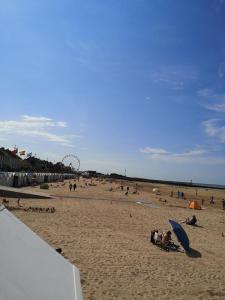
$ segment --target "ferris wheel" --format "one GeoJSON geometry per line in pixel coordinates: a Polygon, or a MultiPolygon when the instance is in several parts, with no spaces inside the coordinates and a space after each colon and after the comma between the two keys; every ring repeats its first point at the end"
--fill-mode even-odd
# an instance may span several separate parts
{"type": "Polygon", "coordinates": [[[80,160],[77,156],[72,154],[67,154],[69,155],[64,156],[62,160],[62,164],[67,167],[70,167],[72,171],[76,172],[79,171],[80,165],[80,160]]]}

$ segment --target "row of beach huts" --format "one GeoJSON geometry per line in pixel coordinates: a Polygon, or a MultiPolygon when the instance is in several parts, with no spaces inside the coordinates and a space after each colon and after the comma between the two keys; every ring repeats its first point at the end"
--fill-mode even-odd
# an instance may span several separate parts
{"type": "Polygon", "coordinates": [[[62,181],[65,179],[71,179],[76,178],[76,174],[72,174],[54,173],[36,173],[16,172],[0,172],[0,185],[11,187],[19,187],[32,185],[50,182],[58,181],[62,181]]]}

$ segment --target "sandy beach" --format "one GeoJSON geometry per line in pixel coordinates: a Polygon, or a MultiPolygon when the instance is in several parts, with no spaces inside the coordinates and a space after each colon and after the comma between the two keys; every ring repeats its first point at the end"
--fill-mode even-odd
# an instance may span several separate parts
{"type": "MultiPolygon", "coordinates": [[[[16,216],[53,247],[61,247],[66,258],[80,269],[82,287],[84,299],[94,300],[105,299],[225,299],[225,287],[224,283],[225,273],[224,265],[225,261],[225,239],[222,235],[225,231],[225,213],[222,209],[221,199],[225,197],[225,192],[221,190],[198,188],[196,197],[196,188],[180,187],[146,183],[138,183],[138,193],[133,194],[135,182],[123,182],[124,192],[120,188],[120,181],[102,181],[86,179],[81,179],[77,184],[77,190],[69,192],[68,181],[61,183],[52,183],[47,193],[54,195],[56,199],[44,200],[21,199],[21,203],[24,208],[31,206],[42,207],[55,207],[56,213],[43,213],[19,211],[12,211],[16,216]],[[165,231],[170,230],[169,218],[180,222],[194,213],[198,220],[199,227],[194,227],[182,224],[190,239],[190,245],[193,250],[191,257],[179,252],[164,252],[149,242],[149,236],[152,229],[158,228],[165,231]],[[187,208],[189,200],[197,199],[201,204],[201,199],[204,199],[204,209],[194,211],[187,208]],[[186,200],[176,198],[177,189],[184,192],[186,200]],[[159,188],[160,196],[153,193],[152,188],[159,188]],[[209,199],[213,195],[215,199],[215,204],[209,204],[209,199]],[[136,202],[152,203],[151,207],[136,203],[136,202]],[[128,196],[124,195],[128,185],[130,187],[128,196]],[[173,190],[174,196],[169,196],[173,190]]],[[[39,186],[24,188],[33,191],[40,191],[39,186]]],[[[17,206],[16,200],[9,199],[10,204],[17,206]]],[[[177,240],[173,234],[173,241],[177,240]]]]}

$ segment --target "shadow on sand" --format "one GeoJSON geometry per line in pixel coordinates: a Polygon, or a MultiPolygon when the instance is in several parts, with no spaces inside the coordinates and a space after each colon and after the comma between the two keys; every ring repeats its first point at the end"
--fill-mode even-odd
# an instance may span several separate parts
{"type": "Polygon", "coordinates": [[[189,257],[194,258],[201,258],[202,256],[200,252],[192,248],[191,247],[187,253],[186,251],[186,255],[189,257]]]}
{"type": "Polygon", "coordinates": [[[191,226],[194,228],[205,228],[203,226],[196,224],[191,226]]]}

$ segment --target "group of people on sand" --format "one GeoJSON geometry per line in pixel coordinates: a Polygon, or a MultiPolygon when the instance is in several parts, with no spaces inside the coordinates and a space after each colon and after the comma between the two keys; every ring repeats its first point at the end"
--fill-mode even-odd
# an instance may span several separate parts
{"type": "MultiPolygon", "coordinates": [[[[159,246],[162,249],[168,251],[172,250],[173,251],[179,251],[180,246],[175,244],[172,240],[172,233],[171,231],[163,232],[157,229],[158,230],[155,230],[151,231],[150,241],[155,245],[159,246]]],[[[188,225],[190,225],[195,226],[197,222],[197,219],[195,215],[194,214],[191,218],[187,218],[184,222],[181,223],[185,223],[188,225]]]]}
{"type": "Polygon", "coordinates": [[[178,189],[177,194],[177,198],[179,199],[180,198],[185,200],[185,197],[184,192],[181,191],[181,193],[178,189]]]}
{"type": "Polygon", "coordinates": [[[179,246],[175,244],[174,243],[172,240],[172,232],[170,231],[168,231],[165,233],[158,230],[153,230],[151,233],[151,241],[153,244],[158,246],[164,250],[168,251],[173,250],[175,251],[179,249],[179,246]]]}
{"type": "Polygon", "coordinates": [[[75,191],[77,187],[76,183],[72,184],[73,183],[69,182],[69,189],[71,193],[72,189],[75,191]]]}
{"type": "MultiPolygon", "coordinates": [[[[179,191],[179,189],[176,193],[178,199],[181,199],[186,200],[186,199],[185,195],[183,191],[179,191]]],[[[209,203],[210,205],[215,204],[215,198],[212,194],[212,196],[210,196],[209,201],[209,203]]],[[[222,208],[225,209],[225,199],[222,199],[222,208]]],[[[174,196],[174,191],[171,191],[170,193],[170,197],[173,198],[174,196]]],[[[204,206],[205,199],[202,198],[201,201],[201,205],[204,206]]],[[[198,191],[196,188],[196,198],[198,194],[198,191]]]]}
{"type": "MultiPolygon", "coordinates": [[[[137,194],[138,192],[138,186],[136,182],[134,189],[133,194],[137,194]]],[[[125,195],[128,196],[130,189],[129,185],[128,187],[127,185],[125,195]]],[[[121,184],[120,188],[122,192],[124,190],[124,186],[121,184]]]]}

